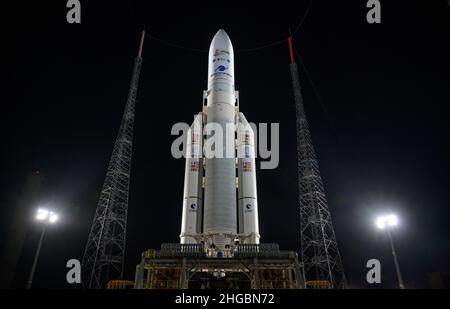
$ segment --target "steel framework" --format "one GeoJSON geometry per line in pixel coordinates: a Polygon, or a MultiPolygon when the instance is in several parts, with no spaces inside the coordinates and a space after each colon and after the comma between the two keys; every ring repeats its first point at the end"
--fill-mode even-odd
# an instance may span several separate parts
{"type": "Polygon", "coordinates": [[[300,217],[301,241],[301,261],[303,262],[306,285],[308,286],[308,282],[312,283],[325,280],[330,282],[332,288],[345,288],[346,284],[346,280],[332,222],[315,152],[312,142],[311,136],[303,104],[298,68],[293,56],[291,38],[288,39],[289,44],[291,59],[290,69],[291,73],[296,112],[297,149],[300,217]]]}
{"type": "Polygon", "coordinates": [[[82,262],[82,282],[84,287],[90,289],[106,288],[109,280],[122,278],[125,247],[129,189],[131,165],[135,104],[139,81],[140,72],[142,64],[142,51],[145,29],[142,33],[138,55],[135,59],[128,98],[121,123],[107,171],[84,254],[82,262]]]}
{"type": "Polygon", "coordinates": [[[302,273],[297,252],[291,251],[280,251],[278,244],[240,244],[236,246],[232,257],[222,258],[208,258],[203,244],[163,243],[160,250],[151,249],[143,252],[141,261],[136,267],[134,289],[216,289],[220,288],[237,289],[303,289],[304,285],[302,273]]]}

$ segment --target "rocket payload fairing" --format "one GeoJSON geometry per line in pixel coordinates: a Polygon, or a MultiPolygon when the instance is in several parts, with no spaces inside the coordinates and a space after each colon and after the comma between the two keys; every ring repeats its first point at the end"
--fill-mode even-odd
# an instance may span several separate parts
{"type": "Polygon", "coordinates": [[[216,33],[209,48],[208,67],[208,86],[204,94],[203,110],[195,116],[194,121],[187,134],[187,142],[182,221],[180,239],[181,244],[203,244],[209,257],[231,257],[236,244],[259,244],[259,233],[257,199],[254,132],[244,116],[239,110],[239,99],[234,83],[234,54],[232,44],[226,32],[221,29],[216,33]]]}

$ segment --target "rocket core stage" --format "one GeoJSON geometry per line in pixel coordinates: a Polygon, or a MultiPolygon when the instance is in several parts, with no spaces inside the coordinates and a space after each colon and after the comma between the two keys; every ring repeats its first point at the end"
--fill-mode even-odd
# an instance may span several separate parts
{"type": "Polygon", "coordinates": [[[209,48],[208,71],[208,87],[204,94],[203,110],[195,117],[194,121],[187,134],[187,144],[182,221],[180,239],[181,244],[198,244],[203,243],[209,257],[231,257],[236,244],[240,243],[249,244],[259,244],[259,233],[257,199],[255,162],[254,133],[243,114],[239,112],[238,92],[234,88],[234,55],[232,43],[225,31],[221,29],[215,35],[209,48]],[[220,131],[225,132],[218,141],[221,145],[219,152],[212,156],[206,152],[204,157],[204,143],[210,143],[213,139],[217,140],[216,130],[207,130],[212,126],[216,126],[220,131]],[[232,133],[228,134],[230,126],[232,133]]]}

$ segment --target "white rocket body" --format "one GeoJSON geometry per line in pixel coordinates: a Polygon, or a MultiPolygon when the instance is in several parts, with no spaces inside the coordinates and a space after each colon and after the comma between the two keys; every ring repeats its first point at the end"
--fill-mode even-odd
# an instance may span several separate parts
{"type": "Polygon", "coordinates": [[[251,243],[258,244],[260,236],[259,231],[257,196],[256,177],[255,150],[254,133],[251,126],[247,121],[243,113],[239,113],[239,122],[237,130],[238,178],[238,206],[239,228],[239,233],[247,236],[243,239],[244,243],[251,243]]]}
{"type": "Polygon", "coordinates": [[[230,39],[224,30],[219,30],[214,37],[210,45],[208,63],[208,87],[204,97],[206,103],[203,107],[203,112],[197,115],[188,133],[182,225],[180,237],[181,243],[204,243],[206,251],[212,256],[232,256],[232,250],[236,243],[259,243],[259,234],[255,164],[254,133],[244,116],[239,112],[238,97],[234,84],[234,53],[230,39]],[[215,133],[205,130],[208,126],[217,126],[222,129],[222,149],[213,153],[209,152],[206,145],[213,140],[215,133]],[[203,149],[203,158],[196,157],[199,149],[203,149]]]}
{"type": "Polygon", "coordinates": [[[190,243],[196,244],[197,242],[193,235],[201,234],[202,226],[202,209],[203,205],[202,194],[203,163],[202,154],[202,143],[203,139],[202,126],[202,117],[201,113],[196,115],[193,123],[187,133],[186,161],[182,217],[182,224],[180,237],[181,243],[187,244],[190,243]]]}

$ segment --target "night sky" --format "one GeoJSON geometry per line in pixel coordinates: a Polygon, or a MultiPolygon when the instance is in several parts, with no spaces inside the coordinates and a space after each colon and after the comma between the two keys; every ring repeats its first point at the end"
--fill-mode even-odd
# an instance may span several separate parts
{"type": "MultiPolygon", "coordinates": [[[[250,122],[280,122],[280,164],[276,170],[257,170],[261,242],[278,242],[281,249],[298,251],[300,243],[296,161],[295,112],[289,70],[289,55],[286,43],[252,51],[246,50],[287,38],[289,30],[297,27],[311,2],[304,0],[291,2],[234,1],[208,2],[168,2],[160,6],[154,1],[123,1],[121,5],[108,1],[82,1],[81,25],[66,23],[66,0],[48,4],[41,1],[4,8],[2,16],[6,33],[1,47],[8,54],[1,59],[4,81],[1,93],[2,117],[2,153],[0,210],[2,246],[5,242],[5,231],[14,221],[15,209],[22,199],[30,174],[37,171],[44,177],[38,199],[25,213],[26,239],[14,286],[24,288],[39,235],[39,227],[32,219],[36,206],[47,205],[62,214],[60,222],[47,231],[33,287],[46,288],[71,288],[65,281],[67,259],[81,259],[126,100],[133,62],[143,24],[147,24],[148,35],[144,46],[142,74],[136,109],[125,267],[125,277],[132,279],[142,250],[160,247],[161,242],[179,242],[185,160],[172,158],[170,129],[175,122],[190,122],[202,107],[202,94],[207,82],[207,50],[214,34],[220,28],[227,30],[235,49],[236,88],[240,93],[240,108],[250,122]]],[[[306,110],[349,286],[357,288],[396,287],[396,279],[387,237],[374,227],[373,220],[378,214],[394,210],[402,220],[394,236],[406,287],[428,288],[428,273],[450,270],[449,182],[448,107],[450,100],[450,54],[449,41],[450,7],[447,1],[381,1],[382,24],[367,24],[366,19],[366,1],[314,1],[293,40],[303,62],[300,72],[306,110]],[[382,283],[377,286],[365,284],[367,259],[378,258],[382,264],[382,283]]]]}

